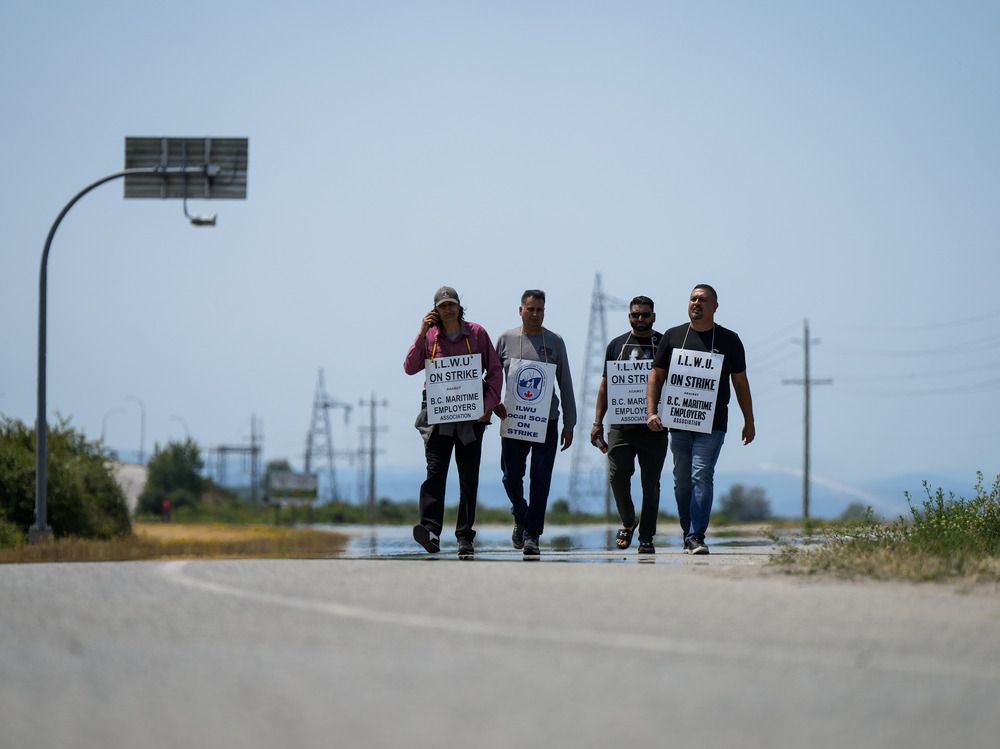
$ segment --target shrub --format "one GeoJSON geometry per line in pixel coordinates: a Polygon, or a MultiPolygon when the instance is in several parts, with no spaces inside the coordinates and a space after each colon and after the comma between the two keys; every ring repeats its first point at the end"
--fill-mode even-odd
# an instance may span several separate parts
{"type": "Polygon", "coordinates": [[[0,549],[18,547],[24,543],[24,535],[18,527],[0,515],[0,549]]]}
{"type": "Polygon", "coordinates": [[[742,522],[766,520],[771,517],[770,501],[766,497],[765,490],[760,487],[746,487],[738,483],[731,486],[729,490],[720,497],[720,512],[731,520],[742,522]]]}
{"type": "Polygon", "coordinates": [[[1000,475],[989,492],[984,487],[982,474],[978,473],[974,496],[970,499],[946,495],[940,487],[934,492],[924,483],[927,499],[918,506],[906,495],[911,517],[898,519],[890,524],[879,523],[870,511],[862,521],[847,524],[828,533],[827,543],[816,549],[805,550],[801,547],[785,547],[775,561],[803,573],[826,572],[847,576],[863,575],[878,578],[902,578],[914,580],[936,580],[953,577],[975,580],[1000,580],[1000,475]]]}
{"type": "Polygon", "coordinates": [[[174,509],[197,506],[206,482],[200,475],[203,464],[197,444],[188,438],[185,442],[170,442],[162,450],[157,446],[148,465],[148,479],[138,502],[138,508],[141,512],[157,514],[161,512],[163,499],[169,496],[174,509]]]}
{"type": "Polygon", "coordinates": [[[844,522],[859,521],[865,521],[874,517],[872,508],[859,502],[850,502],[839,516],[839,520],[844,522]]]}
{"type": "Polygon", "coordinates": [[[919,509],[915,507],[907,494],[912,516],[912,523],[906,530],[907,539],[915,550],[940,555],[958,552],[979,555],[1000,555],[1000,476],[997,476],[991,491],[986,491],[983,482],[983,475],[980,471],[977,475],[976,494],[972,499],[956,498],[950,492],[947,498],[939,487],[932,495],[929,485],[924,481],[924,488],[928,497],[919,509]]]}
{"type": "MultiPolygon", "coordinates": [[[[129,534],[131,530],[125,498],[114,477],[110,458],[97,442],[88,442],[83,434],[70,428],[67,422],[61,421],[58,426],[48,428],[48,477],[47,496],[48,522],[56,536],[76,536],[96,538],[108,538],[129,534]]],[[[34,523],[35,497],[35,432],[19,421],[5,418],[0,424],[0,516],[24,534],[34,523]]]]}

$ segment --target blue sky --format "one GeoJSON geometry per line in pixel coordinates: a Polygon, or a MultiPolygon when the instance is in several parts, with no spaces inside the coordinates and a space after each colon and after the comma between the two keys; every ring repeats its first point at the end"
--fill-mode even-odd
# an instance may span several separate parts
{"type": "MultiPolygon", "coordinates": [[[[8,2],[0,8],[0,130],[5,148],[0,259],[0,413],[34,421],[38,267],[44,238],[59,209],[86,183],[121,168],[127,135],[246,136],[250,141],[248,200],[191,205],[194,211],[220,213],[216,229],[193,229],[175,201],[125,201],[118,182],[96,190],[73,209],[55,237],[49,271],[49,408],[96,438],[106,420],[108,444],[129,451],[138,445],[138,396],[147,408],[146,450],[189,432],[203,447],[247,441],[252,412],[262,421],[266,456],[301,462],[318,368],[337,399],[386,398],[383,463],[401,470],[422,465],[421,443],[412,426],[422,382],[402,374],[402,359],[438,285],[455,285],[472,318],[495,335],[515,324],[520,290],[538,286],[549,292],[547,326],[564,336],[580,380],[595,271],[610,295],[654,297],[661,328],[684,322],[686,297],[693,283],[710,282],[720,291],[718,322],[739,332],[747,347],[759,438],[750,448],[737,445],[738,408],[718,470],[735,479],[795,475],[801,464],[801,389],[780,384],[801,374],[801,322],[808,317],[814,338],[813,375],[835,381],[814,391],[813,471],[818,481],[843,487],[842,496],[896,502],[900,476],[951,475],[971,485],[976,470],[995,475],[1000,434],[1000,302],[997,298],[1000,174],[1000,6],[989,2],[417,3],[8,2]]],[[[360,413],[334,439],[346,449],[357,446],[360,413]]],[[[625,331],[624,314],[609,319],[609,336],[625,331]]],[[[484,466],[499,464],[495,438],[484,454],[484,466]]]]}

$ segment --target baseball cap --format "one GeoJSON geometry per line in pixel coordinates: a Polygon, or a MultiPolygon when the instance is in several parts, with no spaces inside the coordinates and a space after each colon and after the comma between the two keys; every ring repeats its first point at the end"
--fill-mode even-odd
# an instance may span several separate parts
{"type": "Polygon", "coordinates": [[[443,302],[455,302],[456,304],[460,304],[459,295],[455,289],[449,286],[443,286],[437,290],[434,296],[434,306],[436,307],[443,302]]]}

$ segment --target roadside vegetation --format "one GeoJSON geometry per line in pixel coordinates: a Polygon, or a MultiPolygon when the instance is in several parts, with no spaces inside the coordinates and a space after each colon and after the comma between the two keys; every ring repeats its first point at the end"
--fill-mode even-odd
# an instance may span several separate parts
{"type": "MultiPolygon", "coordinates": [[[[248,518],[239,528],[213,523],[174,524],[161,522],[159,513],[155,523],[131,522],[123,493],[112,473],[113,459],[100,442],[88,440],[65,421],[49,429],[48,520],[54,536],[47,544],[27,545],[27,533],[34,521],[35,499],[35,431],[16,419],[0,418],[0,562],[112,561],[182,557],[283,557],[326,556],[341,552],[348,538],[342,534],[304,529],[278,528],[248,518]]],[[[170,495],[181,513],[197,514],[198,507],[225,507],[238,500],[199,476],[200,454],[195,444],[187,440],[156,451],[150,463],[150,482],[139,504],[148,510],[162,508],[161,497],[170,495]]]]}
{"type": "Polygon", "coordinates": [[[82,562],[123,561],[180,558],[300,558],[332,556],[342,552],[347,542],[347,535],[322,531],[254,525],[231,526],[216,524],[137,523],[130,535],[109,539],[70,537],[57,538],[48,543],[31,545],[20,542],[6,548],[0,548],[0,563],[47,562],[82,562]]]}
{"type": "Polygon", "coordinates": [[[907,494],[911,517],[901,517],[892,522],[881,522],[869,512],[861,519],[842,523],[823,532],[826,543],[809,547],[786,544],[772,562],[791,572],[802,574],[830,574],[841,577],[927,581],[959,579],[975,582],[1000,582],[1000,474],[989,491],[984,484],[983,475],[979,472],[973,498],[958,497],[939,488],[934,492],[925,481],[924,487],[927,497],[919,505],[907,494]]]}
{"type": "MultiPolygon", "coordinates": [[[[48,521],[56,537],[75,537],[104,540],[129,535],[132,530],[124,496],[113,475],[111,459],[102,449],[98,442],[88,441],[83,434],[73,429],[65,419],[48,430],[48,521]]],[[[35,431],[19,421],[0,416],[0,548],[21,543],[34,522],[35,498],[35,431]]]]}

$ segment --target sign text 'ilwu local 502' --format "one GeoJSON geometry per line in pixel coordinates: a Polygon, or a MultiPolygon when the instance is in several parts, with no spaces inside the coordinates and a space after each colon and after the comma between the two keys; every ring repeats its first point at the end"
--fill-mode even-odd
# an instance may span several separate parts
{"type": "Polygon", "coordinates": [[[425,380],[428,423],[433,424],[475,420],[484,415],[484,403],[481,358],[481,354],[472,354],[458,355],[425,360],[425,380]]]}
{"type": "Polygon", "coordinates": [[[722,371],[724,354],[682,349],[673,349],[666,382],[663,388],[660,406],[661,421],[665,427],[711,434],[722,371]]]}
{"type": "Polygon", "coordinates": [[[509,363],[505,406],[508,414],[501,424],[501,436],[540,443],[545,442],[551,402],[556,374],[556,364],[550,363],[512,358],[509,363]]]}

